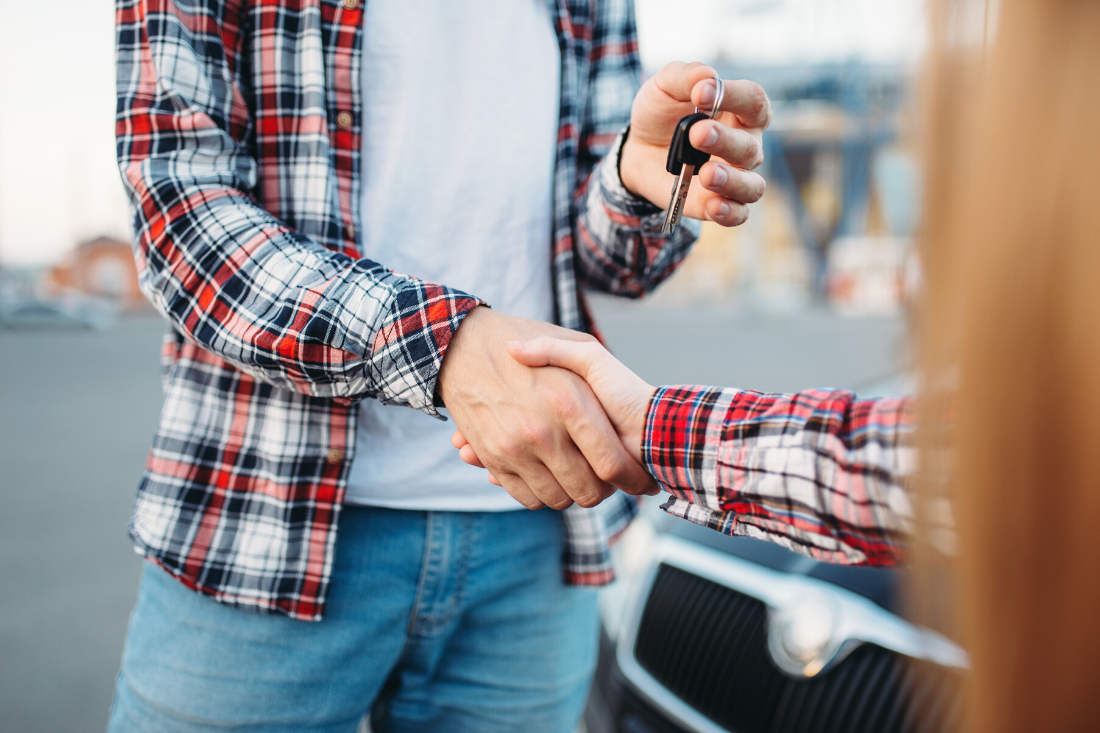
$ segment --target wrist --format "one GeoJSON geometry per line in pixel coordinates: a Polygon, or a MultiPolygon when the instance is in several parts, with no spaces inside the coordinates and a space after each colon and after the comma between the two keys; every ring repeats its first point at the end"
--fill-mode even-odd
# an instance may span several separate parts
{"type": "Polygon", "coordinates": [[[654,394],[657,390],[652,386],[644,383],[644,388],[639,391],[635,404],[628,417],[624,438],[625,446],[633,459],[644,466],[643,457],[643,451],[646,420],[649,406],[654,394]]]}
{"type": "Polygon", "coordinates": [[[618,171],[618,182],[624,192],[633,199],[631,207],[663,212],[674,177],[666,173],[665,166],[667,150],[643,141],[633,132],[626,138],[620,147],[618,171]]]}
{"type": "Polygon", "coordinates": [[[484,305],[480,305],[468,312],[452,336],[443,357],[436,383],[434,398],[437,407],[446,406],[449,385],[453,388],[454,381],[462,370],[463,353],[475,347],[472,343],[477,341],[485,319],[491,315],[491,309],[484,305]]]}
{"type": "Polygon", "coordinates": [[[624,138],[619,150],[617,164],[620,181],[627,192],[638,198],[645,198],[640,192],[643,186],[643,181],[639,159],[638,143],[631,139],[629,124],[624,133],[624,138]]]}

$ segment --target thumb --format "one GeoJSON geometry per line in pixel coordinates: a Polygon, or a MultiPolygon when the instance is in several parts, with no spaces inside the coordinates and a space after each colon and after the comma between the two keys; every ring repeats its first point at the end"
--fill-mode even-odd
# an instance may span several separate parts
{"type": "Polygon", "coordinates": [[[529,341],[508,341],[509,354],[518,362],[530,367],[555,366],[570,370],[586,380],[600,353],[603,349],[597,342],[591,341],[581,342],[564,340],[551,337],[544,337],[529,341]]]}

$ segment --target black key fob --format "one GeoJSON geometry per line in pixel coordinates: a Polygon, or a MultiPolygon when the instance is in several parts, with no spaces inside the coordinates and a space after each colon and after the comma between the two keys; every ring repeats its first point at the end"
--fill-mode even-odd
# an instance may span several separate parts
{"type": "Polygon", "coordinates": [[[698,112],[682,117],[677,123],[669,149],[666,170],[673,175],[679,175],[683,165],[694,165],[696,169],[710,159],[710,154],[699,151],[692,146],[688,138],[688,134],[691,126],[700,121],[710,119],[710,116],[704,113],[698,112]]]}

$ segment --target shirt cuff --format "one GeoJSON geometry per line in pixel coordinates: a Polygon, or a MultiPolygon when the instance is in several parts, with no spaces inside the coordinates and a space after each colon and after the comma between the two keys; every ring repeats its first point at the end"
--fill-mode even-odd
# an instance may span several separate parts
{"type": "Polygon", "coordinates": [[[382,403],[408,406],[442,420],[447,419],[437,410],[436,387],[444,356],[453,336],[468,314],[476,307],[488,304],[478,298],[454,289],[410,278],[407,286],[399,292],[390,307],[387,319],[375,337],[371,368],[381,375],[380,391],[376,396],[382,403]]]}
{"type": "Polygon", "coordinates": [[[662,386],[655,391],[647,407],[642,444],[642,457],[645,468],[669,494],[706,507],[715,494],[714,486],[716,463],[725,418],[729,405],[728,390],[716,387],[678,386],[662,386]]]}
{"type": "Polygon", "coordinates": [[[629,133],[630,128],[629,123],[615,140],[610,152],[601,165],[598,180],[598,185],[605,204],[614,212],[624,217],[636,217],[641,219],[643,229],[647,231],[660,230],[663,223],[664,211],[649,201],[630,192],[622,182],[620,171],[622,150],[629,133]]]}

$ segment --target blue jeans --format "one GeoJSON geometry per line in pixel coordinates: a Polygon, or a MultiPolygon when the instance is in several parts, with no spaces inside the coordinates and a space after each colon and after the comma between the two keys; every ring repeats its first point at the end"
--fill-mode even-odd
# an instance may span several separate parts
{"type": "Polygon", "coordinates": [[[130,623],[108,732],[192,733],[198,731],[329,732],[354,733],[363,714],[371,710],[374,731],[572,733],[579,720],[595,663],[598,618],[595,591],[563,585],[561,574],[562,517],[556,512],[447,513],[345,507],[341,515],[333,574],[325,620],[314,623],[235,610],[190,591],[154,565],[147,563],[130,623]]]}

